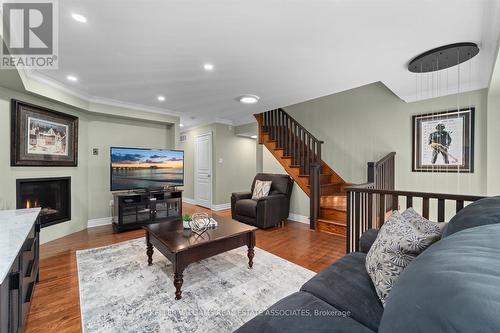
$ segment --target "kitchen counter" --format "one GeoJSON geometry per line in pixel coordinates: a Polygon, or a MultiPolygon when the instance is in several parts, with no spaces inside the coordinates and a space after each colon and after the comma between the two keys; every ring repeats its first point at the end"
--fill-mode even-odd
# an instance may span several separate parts
{"type": "Polygon", "coordinates": [[[30,209],[10,210],[4,211],[0,211],[0,283],[2,283],[9,272],[16,258],[19,254],[24,243],[27,237],[34,225],[41,209],[39,208],[34,208],[30,209]]]}

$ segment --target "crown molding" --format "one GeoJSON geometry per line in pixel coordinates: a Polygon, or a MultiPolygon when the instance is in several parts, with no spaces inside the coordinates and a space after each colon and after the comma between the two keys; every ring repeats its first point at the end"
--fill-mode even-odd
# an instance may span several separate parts
{"type": "Polygon", "coordinates": [[[167,109],[159,108],[132,103],[120,101],[108,98],[104,98],[87,94],[81,92],[67,87],[67,86],[56,80],[34,71],[24,69],[25,76],[29,79],[49,86],[53,88],[76,97],[88,103],[95,104],[99,104],[116,107],[129,109],[172,116],[181,117],[181,113],[167,109]]]}

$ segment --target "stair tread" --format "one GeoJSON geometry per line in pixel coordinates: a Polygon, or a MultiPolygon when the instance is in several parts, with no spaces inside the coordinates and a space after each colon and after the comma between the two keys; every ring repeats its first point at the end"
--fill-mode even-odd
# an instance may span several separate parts
{"type": "MultiPolygon", "coordinates": [[[[321,187],[334,186],[340,185],[344,183],[340,182],[333,182],[335,183],[320,184],[321,187]]],[[[311,185],[306,185],[309,186],[311,185]]]]}
{"type": "Polygon", "coordinates": [[[346,226],[346,223],[344,222],[331,220],[322,218],[318,218],[317,221],[319,222],[331,224],[342,226],[346,226]]]}

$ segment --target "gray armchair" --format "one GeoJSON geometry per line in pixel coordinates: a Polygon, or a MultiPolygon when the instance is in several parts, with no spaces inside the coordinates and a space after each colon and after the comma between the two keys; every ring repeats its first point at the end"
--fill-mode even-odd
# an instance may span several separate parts
{"type": "Polygon", "coordinates": [[[241,222],[253,225],[263,229],[272,227],[287,219],[289,214],[290,200],[293,184],[293,180],[289,175],[258,173],[253,181],[250,192],[241,192],[233,193],[231,197],[231,208],[232,218],[241,222]],[[268,196],[257,200],[252,200],[252,195],[256,180],[267,181],[272,181],[271,189],[268,196]]]}

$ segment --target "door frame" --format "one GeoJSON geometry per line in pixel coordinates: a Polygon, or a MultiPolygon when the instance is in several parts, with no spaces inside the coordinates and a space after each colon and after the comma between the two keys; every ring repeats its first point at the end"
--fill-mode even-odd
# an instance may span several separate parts
{"type": "Polygon", "coordinates": [[[213,142],[213,134],[211,131],[206,133],[200,134],[195,136],[194,149],[194,198],[195,204],[212,210],[213,200],[213,142]],[[198,139],[202,137],[210,137],[210,154],[208,154],[210,161],[209,165],[210,167],[209,175],[210,181],[210,197],[208,207],[203,205],[198,202],[197,197],[197,190],[198,185],[197,184],[198,162],[197,149],[198,139]]]}

